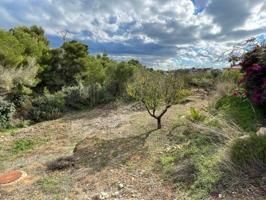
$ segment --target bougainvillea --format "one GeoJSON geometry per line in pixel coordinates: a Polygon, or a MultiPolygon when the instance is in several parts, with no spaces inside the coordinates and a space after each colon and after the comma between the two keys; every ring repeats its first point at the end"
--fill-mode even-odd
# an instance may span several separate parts
{"type": "Polygon", "coordinates": [[[239,81],[239,85],[240,83],[246,90],[246,94],[247,96],[255,106],[259,108],[264,114],[266,117],[266,67],[265,63],[266,53],[266,46],[257,46],[253,51],[246,53],[243,57],[241,64],[244,75],[243,79],[239,81]]]}

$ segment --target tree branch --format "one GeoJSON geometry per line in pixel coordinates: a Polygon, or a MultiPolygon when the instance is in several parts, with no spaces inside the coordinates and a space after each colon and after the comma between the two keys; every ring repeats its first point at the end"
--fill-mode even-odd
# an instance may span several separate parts
{"type": "Polygon", "coordinates": [[[167,105],[160,115],[159,114],[158,118],[161,118],[167,111],[172,105],[167,105]]]}
{"type": "Polygon", "coordinates": [[[141,100],[141,101],[145,106],[146,110],[148,111],[149,115],[155,118],[157,117],[153,114],[152,114],[150,110],[146,104],[144,100],[141,100]]]}

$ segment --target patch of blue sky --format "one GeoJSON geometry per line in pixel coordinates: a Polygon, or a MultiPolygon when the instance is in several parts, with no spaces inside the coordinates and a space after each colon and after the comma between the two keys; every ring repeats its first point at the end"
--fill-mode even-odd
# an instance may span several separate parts
{"type": "Polygon", "coordinates": [[[209,1],[210,0],[191,0],[195,8],[194,13],[194,15],[197,15],[201,13],[207,8],[209,1]]]}

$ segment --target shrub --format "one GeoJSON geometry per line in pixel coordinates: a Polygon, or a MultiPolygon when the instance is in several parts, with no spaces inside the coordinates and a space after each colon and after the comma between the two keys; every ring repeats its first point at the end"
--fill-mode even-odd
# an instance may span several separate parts
{"type": "Polygon", "coordinates": [[[10,103],[8,103],[4,101],[1,100],[0,103],[0,129],[9,128],[7,127],[11,126],[13,116],[15,112],[15,109],[14,104],[10,103]]]}
{"type": "Polygon", "coordinates": [[[51,120],[59,118],[61,116],[65,109],[65,101],[64,96],[60,91],[59,93],[53,94],[47,94],[43,96],[37,98],[33,100],[32,105],[32,107],[29,114],[30,115],[29,118],[34,121],[37,122],[39,122],[47,120],[51,120]]]}
{"type": "Polygon", "coordinates": [[[258,168],[264,167],[265,170],[266,168],[266,136],[262,136],[252,135],[252,136],[242,139],[238,139],[233,143],[230,154],[231,159],[234,163],[242,168],[247,169],[254,169],[254,167],[260,167],[258,168]]]}
{"type": "Polygon", "coordinates": [[[65,106],[68,108],[77,110],[81,109],[85,107],[92,107],[99,104],[106,103],[110,102],[113,98],[108,91],[104,88],[97,84],[94,85],[84,86],[81,85],[72,87],[64,88],[62,92],[63,92],[65,100],[65,106]]]}
{"type": "Polygon", "coordinates": [[[248,99],[242,96],[232,96],[228,95],[219,99],[216,103],[216,109],[223,112],[228,119],[230,119],[243,129],[247,131],[255,131],[261,122],[262,121],[262,117],[256,110],[252,105],[248,99]]]}
{"type": "Polygon", "coordinates": [[[246,53],[243,57],[241,65],[242,65],[242,68],[245,73],[244,78],[239,82],[244,84],[244,86],[247,92],[247,96],[251,99],[252,103],[258,107],[264,114],[265,117],[266,115],[266,61],[265,63],[266,57],[266,46],[259,47],[258,45],[253,51],[246,53]]]}

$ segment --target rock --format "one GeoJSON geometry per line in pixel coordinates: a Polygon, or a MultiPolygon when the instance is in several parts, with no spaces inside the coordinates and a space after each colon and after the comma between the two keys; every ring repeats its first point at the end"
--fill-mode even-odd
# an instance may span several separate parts
{"type": "Polygon", "coordinates": [[[118,188],[120,190],[124,188],[124,185],[121,183],[119,183],[118,188]]]}
{"type": "Polygon", "coordinates": [[[221,193],[220,195],[219,193],[218,198],[222,198],[223,197],[221,193]]]}
{"type": "Polygon", "coordinates": [[[266,127],[263,127],[259,129],[259,132],[258,130],[256,134],[258,135],[256,136],[266,136],[266,127]]]}
{"type": "Polygon", "coordinates": [[[101,200],[109,198],[111,196],[106,192],[101,192],[100,196],[101,198],[101,200]]]}

